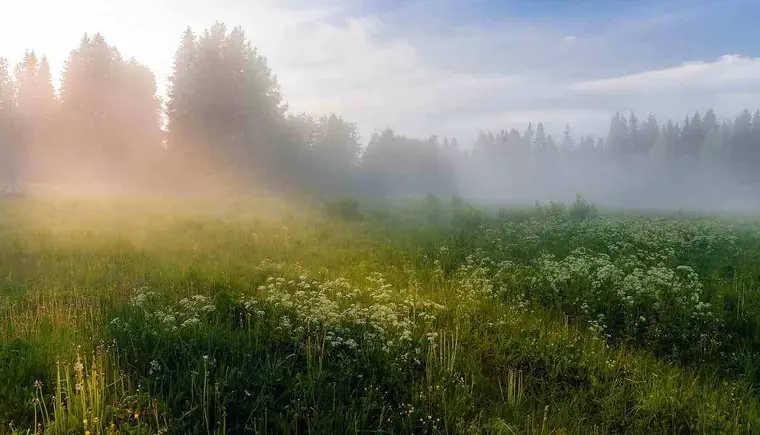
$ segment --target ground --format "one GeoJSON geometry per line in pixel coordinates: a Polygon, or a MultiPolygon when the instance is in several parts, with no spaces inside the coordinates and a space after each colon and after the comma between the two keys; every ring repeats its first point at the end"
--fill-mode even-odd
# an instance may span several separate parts
{"type": "Polygon", "coordinates": [[[350,201],[324,205],[262,197],[242,199],[14,199],[0,203],[0,425],[0,432],[103,433],[752,433],[760,427],[757,388],[760,383],[760,303],[756,299],[760,266],[760,224],[751,218],[600,212],[581,200],[568,207],[556,205],[484,211],[457,198],[402,202],[350,201]]]}

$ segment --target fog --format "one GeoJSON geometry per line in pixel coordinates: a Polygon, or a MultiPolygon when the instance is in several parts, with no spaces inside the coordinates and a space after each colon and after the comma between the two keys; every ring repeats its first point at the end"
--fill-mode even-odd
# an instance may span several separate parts
{"type": "Polygon", "coordinates": [[[702,116],[697,112],[680,123],[669,121],[662,127],[652,115],[642,124],[634,114],[612,116],[609,134],[603,138],[583,137],[575,139],[569,126],[558,144],[539,127],[537,135],[531,125],[521,133],[516,130],[494,134],[481,134],[470,157],[462,164],[458,186],[465,196],[491,202],[529,203],[535,200],[569,202],[580,193],[589,200],[608,207],[656,209],[684,209],[710,211],[753,210],[757,208],[759,179],[755,170],[760,142],[760,115],[752,115],[746,111],[731,119],[719,120],[711,109],[702,116]]]}
{"type": "Polygon", "coordinates": [[[345,197],[421,197],[431,194],[443,198],[459,195],[479,203],[505,205],[552,201],[571,202],[579,193],[598,205],[619,208],[716,210],[756,210],[760,182],[760,112],[717,114],[709,108],[697,108],[681,120],[657,119],[651,114],[610,113],[610,129],[601,136],[584,135],[568,125],[563,134],[551,136],[539,119],[525,126],[496,126],[474,138],[408,137],[389,128],[362,139],[349,114],[314,115],[290,111],[274,72],[267,65],[266,58],[253,47],[242,30],[217,23],[199,33],[191,29],[179,36],[167,98],[158,98],[155,74],[136,59],[125,59],[104,35],[84,35],[79,45],[73,48],[56,92],[45,56],[29,50],[17,66],[0,60],[0,175],[8,193],[51,195],[123,196],[128,195],[185,196],[245,195],[264,191],[273,196],[304,195],[321,199],[345,197]]]}

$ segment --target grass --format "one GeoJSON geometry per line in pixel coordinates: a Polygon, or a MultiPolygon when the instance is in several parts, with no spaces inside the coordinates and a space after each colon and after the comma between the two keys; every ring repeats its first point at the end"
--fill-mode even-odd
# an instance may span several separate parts
{"type": "Polygon", "coordinates": [[[430,197],[420,202],[351,205],[349,216],[268,198],[240,200],[26,200],[0,203],[0,429],[0,433],[511,433],[756,433],[760,427],[758,385],[760,302],[755,302],[760,261],[760,234],[756,222],[715,217],[599,214],[580,198],[570,208],[556,204],[488,213],[457,200],[451,203],[430,197]]]}

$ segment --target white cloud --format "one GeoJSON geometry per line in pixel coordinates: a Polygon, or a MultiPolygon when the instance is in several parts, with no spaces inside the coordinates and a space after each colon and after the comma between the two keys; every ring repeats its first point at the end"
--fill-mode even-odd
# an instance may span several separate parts
{"type": "Polygon", "coordinates": [[[658,93],[703,92],[708,91],[715,92],[728,91],[734,89],[760,85],[760,59],[733,55],[725,55],[712,62],[688,62],[676,67],[667,68],[612,78],[581,82],[574,85],[570,88],[577,92],[593,94],[606,94],[610,95],[634,93],[658,93]]]}
{"type": "MultiPolygon", "coordinates": [[[[669,119],[680,121],[686,116],[697,111],[704,113],[708,108],[714,109],[719,117],[732,118],[742,110],[747,109],[753,111],[757,109],[760,102],[760,59],[733,55],[725,55],[711,62],[696,61],[683,63],[677,66],[646,71],[634,74],[575,83],[569,87],[569,92],[562,97],[565,101],[575,101],[579,107],[607,108],[608,113],[621,112],[635,112],[642,118],[650,113],[655,114],[661,123],[669,119]]],[[[606,127],[605,123],[599,123],[600,127],[606,127]]]]}
{"type": "Polygon", "coordinates": [[[415,46],[401,38],[386,38],[381,35],[382,23],[366,19],[350,19],[342,26],[320,22],[300,26],[297,34],[279,41],[279,46],[270,57],[272,66],[276,70],[292,110],[324,113],[332,111],[342,113],[347,119],[358,122],[366,139],[374,130],[392,127],[409,134],[419,135],[456,133],[431,119],[449,112],[454,112],[478,105],[480,101],[522,86],[522,78],[515,75],[486,73],[462,73],[434,67],[426,64],[415,46]]]}

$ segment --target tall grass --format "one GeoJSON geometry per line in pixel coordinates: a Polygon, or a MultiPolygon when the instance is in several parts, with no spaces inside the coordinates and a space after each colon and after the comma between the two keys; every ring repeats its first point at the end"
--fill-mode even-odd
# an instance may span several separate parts
{"type": "Polygon", "coordinates": [[[399,206],[353,207],[350,217],[266,199],[214,202],[131,200],[107,201],[30,201],[0,204],[0,370],[0,433],[542,433],[754,433],[760,423],[754,326],[758,321],[753,268],[760,256],[754,224],[695,218],[599,215],[582,197],[569,207],[553,205],[488,214],[456,198],[451,203],[430,197],[423,202],[399,206]]]}

